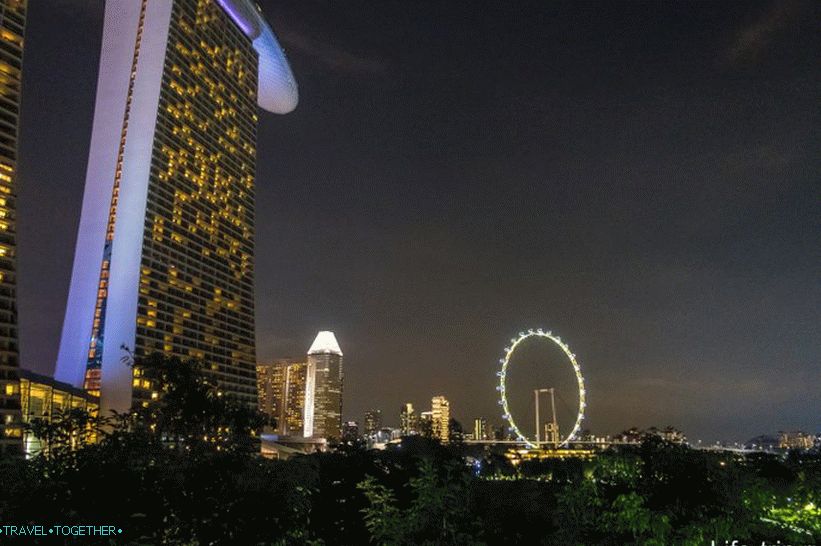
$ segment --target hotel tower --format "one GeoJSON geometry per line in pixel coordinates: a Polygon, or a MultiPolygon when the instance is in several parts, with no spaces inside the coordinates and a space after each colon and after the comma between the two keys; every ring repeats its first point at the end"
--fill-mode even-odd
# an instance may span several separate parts
{"type": "Polygon", "coordinates": [[[16,300],[16,202],[17,150],[24,31],[26,14],[26,0],[0,0],[0,460],[4,454],[22,454],[22,433],[16,300]]]}
{"type": "Polygon", "coordinates": [[[154,352],[202,360],[211,379],[225,392],[256,408],[254,317],[254,216],[257,108],[280,114],[291,112],[297,105],[297,87],[282,50],[258,7],[250,0],[107,0],[94,118],[80,224],[55,378],[100,394],[102,412],[123,411],[151,397],[156,386],[124,363],[132,356],[137,360],[154,352]]]}

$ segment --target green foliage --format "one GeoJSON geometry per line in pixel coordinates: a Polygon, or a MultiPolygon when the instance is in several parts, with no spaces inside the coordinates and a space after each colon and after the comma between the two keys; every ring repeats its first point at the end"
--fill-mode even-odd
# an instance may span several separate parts
{"type": "Polygon", "coordinates": [[[369,506],[363,509],[365,526],[370,534],[373,542],[379,544],[398,544],[403,533],[404,522],[401,511],[396,506],[397,502],[393,492],[388,488],[378,483],[374,476],[367,476],[365,480],[359,483],[358,487],[366,496],[369,506]]]}
{"type": "Polygon", "coordinates": [[[406,508],[400,508],[394,494],[372,477],[367,478],[358,485],[370,503],[362,512],[373,543],[389,545],[457,545],[482,544],[480,523],[470,511],[465,501],[468,496],[470,479],[464,468],[451,462],[439,467],[429,460],[421,460],[419,464],[419,474],[409,480],[408,485],[411,491],[411,502],[406,508]]]}
{"type": "Polygon", "coordinates": [[[594,468],[593,476],[596,481],[604,484],[631,489],[636,488],[641,477],[641,461],[638,456],[632,453],[608,452],[597,458],[594,468]]]}
{"type": "Polygon", "coordinates": [[[666,538],[670,533],[670,524],[668,515],[654,513],[645,506],[645,499],[635,492],[619,495],[612,503],[609,511],[604,514],[603,523],[614,532],[629,535],[634,539],[635,543],[650,546],[663,546],[666,542],[666,538]]]}
{"type": "Polygon", "coordinates": [[[590,480],[577,484],[565,485],[557,494],[557,507],[555,513],[556,525],[556,544],[591,544],[599,538],[599,531],[602,527],[603,505],[604,501],[596,484],[590,480]]]}
{"type": "Polygon", "coordinates": [[[129,431],[144,431],[173,448],[188,451],[210,450],[214,449],[250,453],[258,451],[259,442],[254,438],[266,420],[263,415],[228,396],[223,396],[202,372],[202,363],[195,360],[183,361],[175,357],[167,357],[158,352],[137,363],[142,375],[160,388],[160,396],[144,407],[138,407],[131,415],[123,416],[123,428],[129,431]]]}
{"type": "Polygon", "coordinates": [[[74,456],[80,447],[88,444],[93,440],[101,436],[108,421],[97,416],[93,416],[85,410],[78,408],[72,408],[63,411],[54,416],[52,420],[36,418],[26,425],[26,429],[39,441],[41,448],[39,455],[44,458],[52,460],[61,460],[68,464],[74,464],[74,456]]]}

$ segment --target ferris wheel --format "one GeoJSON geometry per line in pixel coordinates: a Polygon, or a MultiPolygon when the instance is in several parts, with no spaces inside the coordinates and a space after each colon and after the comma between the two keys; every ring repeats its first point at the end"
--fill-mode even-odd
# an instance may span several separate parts
{"type": "Polygon", "coordinates": [[[504,356],[498,361],[502,368],[497,373],[499,384],[496,388],[500,396],[499,403],[502,407],[504,412],[503,417],[508,423],[512,432],[516,435],[517,439],[525,444],[530,448],[538,448],[538,421],[536,443],[527,438],[516,424],[510,410],[506,392],[506,378],[512,356],[521,343],[530,338],[539,338],[549,341],[561,348],[573,369],[578,383],[579,404],[575,423],[570,433],[558,442],[559,447],[565,446],[576,437],[581,427],[586,406],[586,394],[583,375],[575,356],[566,343],[549,331],[545,331],[540,328],[536,330],[530,329],[526,332],[520,332],[517,337],[511,339],[509,346],[504,348],[504,356]]]}

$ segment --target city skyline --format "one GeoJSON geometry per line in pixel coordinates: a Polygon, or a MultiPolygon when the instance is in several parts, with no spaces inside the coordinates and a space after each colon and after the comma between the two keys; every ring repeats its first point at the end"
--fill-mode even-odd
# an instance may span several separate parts
{"type": "MultiPolygon", "coordinates": [[[[323,16],[294,2],[262,3],[310,97],[292,120],[261,121],[260,140],[271,153],[259,158],[259,208],[257,309],[259,360],[301,354],[316,329],[334,330],[347,349],[345,415],[358,419],[370,406],[387,411],[409,400],[422,408],[434,393],[446,395],[464,426],[477,416],[496,417],[495,365],[505,341],[523,328],[538,326],[558,330],[576,351],[591,392],[587,426],[612,434],[629,426],[676,425],[691,437],[742,439],[783,429],[817,430],[819,359],[817,313],[821,300],[817,277],[817,138],[811,131],[818,79],[811,57],[819,38],[815,32],[800,32],[820,9],[810,2],[754,3],[742,6],[658,6],[652,10],[556,6],[543,14],[528,3],[517,13],[498,5],[461,23],[459,7],[437,7],[430,13],[392,2],[377,10],[374,22],[353,21],[333,6],[323,6],[323,16]],[[580,39],[540,52],[546,36],[561,35],[563,26],[577,30],[580,39]],[[481,87],[487,73],[500,77],[496,88],[481,87]],[[745,39],[754,28],[766,28],[765,38],[745,39]],[[434,16],[442,30],[426,28],[434,16]],[[445,47],[447,60],[432,55],[445,47]],[[413,52],[403,42],[422,43],[413,52]]],[[[101,4],[92,2],[79,13],[66,2],[50,13],[31,5],[23,101],[21,217],[21,348],[24,368],[51,375],[79,212],[102,17],[101,4]],[[64,113],[50,81],[69,82],[75,107],[64,113]],[[61,41],[75,44],[70,63],[59,51],[61,41]],[[67,14],[78,15],[77,29],[60,24],[67,14]]]]}

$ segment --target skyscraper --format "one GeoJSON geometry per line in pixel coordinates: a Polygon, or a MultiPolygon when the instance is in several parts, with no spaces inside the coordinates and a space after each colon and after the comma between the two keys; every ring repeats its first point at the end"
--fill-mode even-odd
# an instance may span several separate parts
{"type": "Polygon", "coordinates": [[[137,359],[153,352],[203,359],[210,377],[220,389],[256,407],[254,319],[254,213],[257,105],[271,112],[286,113],[296,108],[297,86],[273,32],[251,0],[109,0],[106,4],[96,103],[84,197],[71,282],[55,378],[100,393],[102,410],[128,410],[134,400],[146,399],[155,386],[120,361],[130,350],[137,359]]]}
{"type": "Polygon", "coordinates": [[[473,440],[487,440],[491,439],[491,432],[486,418],[475,418],[474,421],[473,440]]]}
{"type": "Polygon", "coordinates": [[[333,332],[321,330],[315,339],[308,352],[306,379],[304,423],[304,436],[320,438],[341,438],[341,428],[343,375],[342,360],[343,355],[333,332]]]}
{"type": "Polygon", "coordinates": [[[382,414],[381,410],[375,409],[366,412],[364,418],[364,433],[366,437],[370,437],[376,435],[382,427],[382,414]]]}
{"type": "Polygon", "coordinates": [[[425,411],[420,413],[419,422],[419,426],[420,434],[427,438],[434,438],[433,432],[432,415],[432,411],[425,411]]]}
{"type": "Polygon", "coordinates": [[[19,361],[16,300],[16,200],[17,150],[23,45],[26,15],[26,0],[0,0],[0,454],[22,454],[22,423],[19,376],[19,361]]]}
{"type": "Polygon", "coordinates": [[[400,411],[400,428],[401,434],[405,436],[417,434],[419,433],[418,419],[413,407],[412,403],[408,402],[403,405],[400,411]]]}
{"type": "Polygon", "coordinates": [[[442,395],[432,397],[431,408],[431,414],[432,436],[438,439],[443,443],[449,442],[449,434],[450,408],[449,401],[442,395]]]}
{"type": "Polygon", "coordinates": [[[267,416],[277,421],[277,427],[281,426],[281,421],[283,410],[284,394],[286,383],[287,364],[278,361],[270,363],[257,364],[256,368],[257,378],[258,410],[267,416]]]}
{"type": "Polygon", "coordinates": [[[342,438],[341,438],[344,442],[353,443],[359,440],[359,424],[355,421],[348,421],[342,424],[342,438]]]}
{"type": "Polygon", "coordinates": [[[289,364],[286,378],[287,380],[287,387],[285,391],[285,405],[284,403],[285,416],[284,427],[280,428],[280,433],[284,435],[297,436],[302,435],[304,426],[304,418],[307,372],[308,367],[307,362],[301,361],[289,364]]]}
{"type": "Polygon", "coordinates": [[[307,362],[290,359],[281,359],[271,363],[257,364],[257,379],[260,411],[276,420],[275,432],[282,435],[301,435],[303,430],[303,418],[305,394],[305,383],[307,367],[307,362]]]}

